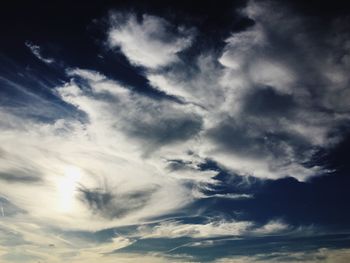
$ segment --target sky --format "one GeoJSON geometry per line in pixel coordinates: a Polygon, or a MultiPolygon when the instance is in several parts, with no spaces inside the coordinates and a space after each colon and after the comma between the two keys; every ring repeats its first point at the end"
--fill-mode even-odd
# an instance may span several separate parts
{"type": "Polygon", "coordinates": [[[249,262],[350,262],[350,162],[350,10],[344,1],[271,1],[267,0],[195,1],[63,1],[17,1],[0,3],[0,262],[58,263],[163,262],[208,262],[212,263],[249,262]]]}

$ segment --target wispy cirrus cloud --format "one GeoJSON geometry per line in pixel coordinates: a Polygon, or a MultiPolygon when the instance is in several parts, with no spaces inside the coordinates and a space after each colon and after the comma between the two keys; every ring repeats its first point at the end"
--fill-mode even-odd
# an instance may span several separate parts
{"type": "Polygon", "coordinates": [[[213,261],[216,263],[228,262],[229,263],[257,262],[261,263],[268,262],[291,262],[295,263],[300,262],[306,262],[310,263],[315,262],[346,262],[348,259],[350,253],[349,249],[330,249],[322,248],[316,250],[305,252],[289,252],[291,253],[286,252],[266,254],[259,254],[255,256],[248,256],[225,258],[220,259],[213,261]]]}
{"type": "MultiPolygon", "coordinates": [[[[9,189],[2,192],[11,202],[25,210],[49,221],[54,225],[68,228],[86,230],[99,229],[120,224],[128,224],[145,221],[147,217],[157,216],[181,207],[191,202],[191,188],[184,183],[192,180],[190,174],[185,178],[163,175],[171,173],[167,168],[167,163],[164,159],[163,151],[175,156],[185,151],[181,146],[198,132],[201,125],[200,119],[186,105],[182,106],[159,101],[137,94],[100,74],[90,71],[76,69],[67,74],[76,76],[70,82],[56,90],[64,101],[72,105],[86,115],[86,122],[72,119],[60,119],[50,123],[42,123],[32,119],[25,120],[7,113],[7,118],[1,120],[3,131],[9,131],[2,134],[2,167],[4,180],[0,180],[3,187],[9,189]],[[30,169],[32,176],[19,176],[18,172],[12,176],[15,171],[30,169]],[[78,77],[88,82],[88,86],[81,87],[74,81],[78,77]],[[22,152],[13,152],[14,143],[22,146],[22,152]],[[28,187],[28,180],[35,176],[36,180],[28,187]],[[34,191],[41,198],[37,199],[30,198],[34,191]],[[7,187],[16,177],[16,181],[11,188],[7,187]],[[172,151],[173,144],[177,142],[177,147],[172,151]],[[95,223],[90,222],[93,217],[95,223]]],[[[215,174],[203,171],[203,181],[210,181],[215,174]]],[[[194,169],[192,173],[201,176],[201,171],[194,169]]]]}
{"type": "Polygon", "coordinates": [[[40,46],[36,45],[29,41],[26,41],[25,44],[30,50],[37,58],[45,63],[50,64],[55,62],[56,61],[52,58],[48,58],[44,57],[41,53],[40,46]]]}
{"type": "Polygon", "coordinates": [[[138,228],[139,234],[142,238],[176,238],[181,237],[204,238],[242,236],[248,236],[265,235],[281,233],[289,229],[288,225],[279,221],[271,221],[262,226],[255,226],[253,222],[245,221],[236,221],[214,220],[213,221],[201,224],[188,224],[174,221],[166,222],[161,222],[160,224],[153,226],[141,226],[138,228]]]}

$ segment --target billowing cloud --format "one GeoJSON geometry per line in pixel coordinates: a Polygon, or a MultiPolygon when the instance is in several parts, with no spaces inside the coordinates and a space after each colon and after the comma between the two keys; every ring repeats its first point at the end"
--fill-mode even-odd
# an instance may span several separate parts
{"type": "Polygon", "coordinates": [[[243,12],[256,23],[243,32],[234,33],[226,39],[226,44],[219,56],[206,52],[197,58],[192,65],[187,65],[184,72],[181,67],[176,67],[161,73],[147,75],[151,85],[168,94],[178,97],[186,102],[197,106],[204,121],[200,151],[201,155],[215,160],[219,164],[239,174],[251,175],[266,178],[277,178],[289,176],[304,180],[314,175],[326,172],[323,168],[311,163],[313,156],[321,149],[330,147],[341,139],[337,130],[348,121],[349,117],[345,110],[345,103],[330,103],[330,99],[345,91],[344,98],[349,82],[346,73],[350,65],[344,59],[341,63],[337,63],[338,49],[345,53],[347,49],[346,41],[340,40],[341,29],[330,26],[318,37],[317,21],[299,16],[273,2],[258,2],[251,1],[243,12]],[[339,32],[339,39],[333,39],[334,32],[339,32]],[[283,15],[283,23],[278,23],[283,15]],[[307,29],[301,25],[308,23],[307,29]],[[278,9],[280,12],[271,12],[278,9]]]}
{"type": "Polygon", "coordinates": [[[111,48],[119,47],[123,53],[129,60],[133,64],[142,66],[153,69],[165,66],[178,61],[178,53],[190,46],[192,37],[191,31],[183,27],[174,27],[165,20],[158,17],[147,15],[143,15],[141,19],[139,19],[134,15],[113,14],[111,17],[111,27],[108,34],[108,43],[111,48]]]}

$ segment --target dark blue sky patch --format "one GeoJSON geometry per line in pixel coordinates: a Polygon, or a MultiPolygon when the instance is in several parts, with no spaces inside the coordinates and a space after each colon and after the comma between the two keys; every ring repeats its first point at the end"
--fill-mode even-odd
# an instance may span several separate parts
{"type": "Polygon", "coordinates": [[[346,155],[347,150],[346,143],[341,143],[333,150],[333,154],[328,155],[328,160],[333,160],[334,163],[328,163],[331,167],[335,165],[338,167],[338,171],[325,176],[316,177],[306,182],[299,182],[293,178],[287,178],[275,180],[263,180],[236,175],[220,169],[215,163],[209,161],[202,165],[202,169],[217,170],[221,171],[215,178],[221,182],[220,184],[211,186],[211,190],[204,191],[207,196],[218,194],[250,194],[254,198],[242,199],[215,198],[199,200],[194,204],[191,209],[197,208],[210,216],[219,215],[241,220],[249,220],[264,223],[272,219],[280,218],[295,226],[308,225],[314,224],[320,226],[331,229],[338,230],[342,228],[349,229],[350,214],[346,206],[350,200],[350,195],[347,189],[350,182],[347,173],[347,165],[344,164],[341,169],[336,163],[340,161],[333,155],[342,152],[339,158],[346,155]]]}

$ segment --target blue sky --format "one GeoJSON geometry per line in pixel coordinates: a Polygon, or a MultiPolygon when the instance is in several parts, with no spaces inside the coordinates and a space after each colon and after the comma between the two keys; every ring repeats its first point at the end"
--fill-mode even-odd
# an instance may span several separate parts
{"type": "Polygon", "coordinates": [[[4,6],[1,18],[3,37],[0,46],[0,262],[328,262],[346,262],[350,259],[349,164],[347,159],[349,148],[349,82],[350,56],[349,13],[343,3],[314,3],[266,1],[222,1],[221,5],[206,2],[196,5],[176,1],[140,3],[136,1],[92,3],[70,3],[63,1],[50,5],[37,2],[4,6]]]}

